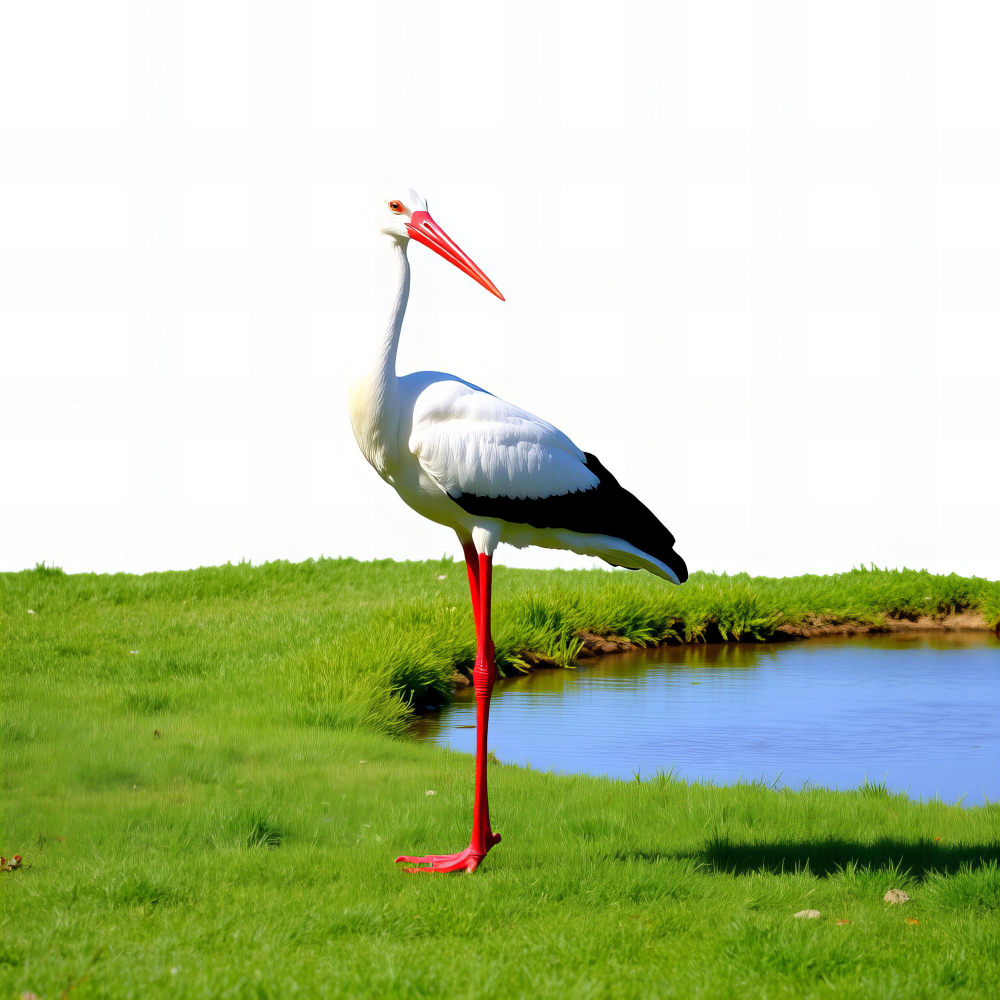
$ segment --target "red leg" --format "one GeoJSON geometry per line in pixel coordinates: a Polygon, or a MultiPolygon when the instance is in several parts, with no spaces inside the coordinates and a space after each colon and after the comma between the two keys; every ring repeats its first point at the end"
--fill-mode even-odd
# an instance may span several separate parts
{"type": "Polygon", "coordinates": [[[487,741],[490,700],[497,673],[495,662],[495,648],[491,635],[492,557],[480,553],[479,558],[480,599],[480,635],[478,640],[477,657],[473,672],[473,683],[476,695],[477,715],[477,742],[476,765],[475,806],[471,848],[481,850],[481,857],[500,839],[499,834],[494,834],[490,827],[487,785],[487,741]]]}
{"type": "Polygon", "coordinates": [[[487,786],[487,738],[490,697],[497,674],[494,660],[495,650],[491,636],[491,608],[492,558],[480,553],[477,560],[473,559],[467,546],[466,553],[477,631],[477,654],[473,674],[473,683],[476,695],[477,721],[476,769],[473,825],[470,846],[465,850],[453,855],[401,856],[395,860],[421,866],[404,869],[411,873],[421,872],[474,871],[487,853],[502,838],[490,828],[487,786]]]}
{"type": "MultiPolygon", "coordinates": [[[[482,613],[483,597],[481,591],[481,578],[480,561],[488,559],[491,573],[492,562],[490,557],[482,556],[477,553],[474,545],[470,542],[463,545],[463,550],[465,555],[475,624],[475,632],[477,640],[477,658],[479,654],[479,644],[482,640],[482,613]]],[[[495,655],[495,648],[487,627],[486,643],[488,651],[489,661],[492,665],[495,655]]],[[[490,602],[491,580],[487,588],[487,602],[490,602]]]]}
{"type": "Polygon", "coordinates": [[[480,595],[480,582],[478,556],[474,545],[470,542],[462,544],[466,562],[474,618],[475,632],[477,640],[477,653],[481,630],[480,595]]]}

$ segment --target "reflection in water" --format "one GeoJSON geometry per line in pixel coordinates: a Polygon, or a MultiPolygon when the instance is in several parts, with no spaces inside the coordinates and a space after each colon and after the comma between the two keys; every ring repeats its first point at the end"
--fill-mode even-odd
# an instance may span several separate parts
{"type": "MultiPolygon", "coordinates": [[[[723,783],[759,779],[791,786],[857,787],[867,778],[922,799],[938,794],[948,802],[966,796],[967,805],[1000,798],[1000,640],[990,632],[945,632],[887,636],[833,637],[778,644],[741,643],[674,646],[605,658],[574,670],[542,670],[497,683],[491,707],[489,744],[502,762],[530,763],[533,768],[624,777],[673,770],[679,777],[723,783]]],[[[418,735],[463,751],[474,752],[475,699],[469,688],[459,694],[454,704],[415,723],[418,735]]]]}

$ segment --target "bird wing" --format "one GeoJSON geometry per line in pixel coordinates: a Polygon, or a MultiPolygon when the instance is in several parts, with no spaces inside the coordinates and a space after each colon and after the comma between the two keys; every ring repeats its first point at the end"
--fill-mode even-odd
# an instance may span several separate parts
{"type": "Polygon", "coordinates": [[[586,466],[584,453],[562,432],[553,425],[470,384],[444,377],[423,387],[414,402],[408,448],[434,482],[454,499],[465,494],[494,498],[535,499],[589,490],[599,485],[597,476],[586,466]]]}

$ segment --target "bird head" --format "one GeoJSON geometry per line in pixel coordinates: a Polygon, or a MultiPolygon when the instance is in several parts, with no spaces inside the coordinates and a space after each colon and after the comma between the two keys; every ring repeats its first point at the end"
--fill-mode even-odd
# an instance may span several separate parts
{"type": "Polygon", "coordinates": [[[475,280],[494,295],[503,300],[503,296],[489,278],[434,220],[427,209],[427,202],[413,189],[407,189],[405,196],[385,198],[382,202],[382,232],[405,244],[411,238],[428,247],[475,280]]]}

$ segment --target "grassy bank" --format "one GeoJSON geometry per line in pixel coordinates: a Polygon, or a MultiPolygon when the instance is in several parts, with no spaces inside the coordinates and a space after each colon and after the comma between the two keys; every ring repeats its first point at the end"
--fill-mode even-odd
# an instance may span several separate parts
{"type": "MultiPolygon", "coordinates": [[[[390,862],[397,852],[459,849],[468,839],[472,768],[464,756],[398,738],[411,700],[448,697],[454,667],[471,664],[473,651],[464,566],[453,563],[360,563],[347,561],[229,567],[143,576],[66,576],[51,569],[1,576],[3,805],[0,814],[0,854],[21,853],[30,867],[1,875],[0,996],[144,997],[435,996],[768,996],[980,997],[993,994],[1000,940],[1000,810],[913,803],[873,787],[854,793],[772,791],[754,784],[720,789],[664,780],[626,783],[494,767],[495,824],[505,838],[474,877],[405,877],[390,862]],[[895,908],[881,902],[886,888],[906,888],[913,901],[895,908]],[[791,912],[820,909],[819,921],[793,920],[791,912]]],[[[497,570],[497,645],[508,670],[532,658],[566,661],[584,630],[644,641],[769,636],[782,624],[817,616],[869,624],[972,608],[994,623],[1000,615],[998,585],[954,577],[860,571],[835,577],[768,580],[701,575],[679,591],[632,574],[502,571],[497,570]]]]}
{"type": "MultiPolygon", "coordinates": [[[[143,667],[137,682],[152,700],[176,698],[191,678],[233,669],[252,661],[295,691],[300,721],[332,726],[360,721],[381,732],[400,732],[411,706],[450,698],[455,668],[471,670],[475,649],[464,563],[445,560],[424,563],[364,562],[346,559],[217,567],[143,575],[66,575],[50,567],[0,577],[12,666],[20,672],[38,672],[41,663],[58,662],[62,671],[116,679],[136,672],[129,650],[140,649],[143,667]]],[[[896,621],[974,610],[993,628],[1000,624],[1000,582],[914,571],[856,570],[838,575],[771,578],[694,573],[683,588],[672,587],[645,574],[597,571],[535,571],[496,568],[494,634],[499,668],[506,673],[537,663],[564,665],[576,658],[582,632],[617,636],[640,644],[731,640],[760,641],[782,636],[781,631],[809,621],[888,629],[896,621]]]]}

